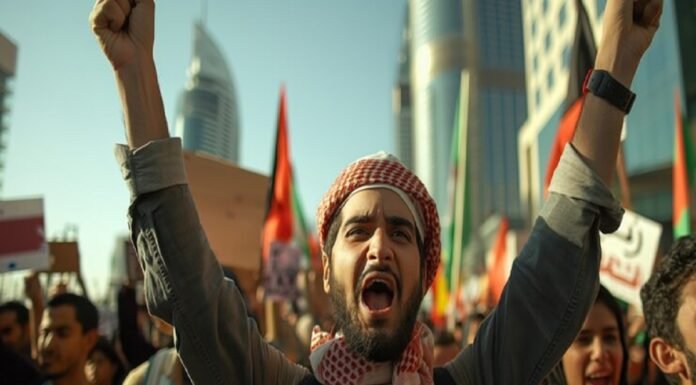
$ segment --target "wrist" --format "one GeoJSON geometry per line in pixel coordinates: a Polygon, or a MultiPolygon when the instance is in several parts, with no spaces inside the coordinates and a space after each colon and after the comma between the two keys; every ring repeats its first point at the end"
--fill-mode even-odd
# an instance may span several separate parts
{"type": "Polygon", "coordinates": [[[620,49],[605,49],[612,46],[606,42],[603,42],[601,47],[598,52],[596,57],[594,69],[607,71],[610,75],[624,86],[630,89],[635,73],[638,67],[638,62],[634,60],[626,58],[617,53],[620,49]]]}

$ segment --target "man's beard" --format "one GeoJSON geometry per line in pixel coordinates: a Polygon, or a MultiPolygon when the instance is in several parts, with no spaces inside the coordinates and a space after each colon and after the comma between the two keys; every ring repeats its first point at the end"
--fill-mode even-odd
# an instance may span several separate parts
{"type": "MultiPolygon", "coordinates": [[[[421,300],[418,290],[413,290],[407,301],[402,314],[403,318],[398,322],[398,326],[395,330],[377,331],[368,331],[363,329],[358,318],[359,308],[349,309],[346,301],[345,288],[336,281],[332,273],[331,282],[330,299],[335,312],[336,322],[336,328],[344,334],[346,345],[354,352],[373,362],[396,361],[401,355],[410,341],[421,300]]],[[[360,300],[359,282],[354,295],[356,302],[360,300]]]]}

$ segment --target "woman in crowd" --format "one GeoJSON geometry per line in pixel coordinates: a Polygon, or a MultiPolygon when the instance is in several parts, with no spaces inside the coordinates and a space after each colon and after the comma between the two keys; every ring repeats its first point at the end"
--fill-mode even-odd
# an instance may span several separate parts
{"type": "Polygon", "coordinates": [[[627,385],[627,350],[625,325],[621,308],[610,292],[601,285],[598,295],[584,322],[581,331],[568,349],[559,363],[546,378],[544,384],[551,385],[627,385]]]}
{"type": "Polygon", "coordinates": [[[106,338],[100,337],[91,353],[90,354],[85,368],[87,377],[91,385],[121,385],[125,377],[126,372],[123,364],[113,347],[106,338]]]}

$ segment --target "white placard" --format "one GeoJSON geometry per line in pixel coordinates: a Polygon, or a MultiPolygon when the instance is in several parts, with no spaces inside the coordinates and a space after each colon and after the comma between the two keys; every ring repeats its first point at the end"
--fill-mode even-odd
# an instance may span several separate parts
{"type": "Polygon", "coordinates": [[[660,224],[630,211],[626,211],[620,227],[615,233],[606,235],[602,234],[600,238],[602,251],[602,259],[600,267],[600,281],[605,286],[617,297],[641,309],[640,290],[643,285],[648,279],[652,271],[658,249],[662,228],[660,224]]]}
{"type": "Polygon", "coordinates": [[[28,269],[44,269],[49,267],[49,256],[47,244],[45,239],[43,199],[27,199],[23,200],[12,200],[0,201],[0,272],[13,271],[28,269]]]}

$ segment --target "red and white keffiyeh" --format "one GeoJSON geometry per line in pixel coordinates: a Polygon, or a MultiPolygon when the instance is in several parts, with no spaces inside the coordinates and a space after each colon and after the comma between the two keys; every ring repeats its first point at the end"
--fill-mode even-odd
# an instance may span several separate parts
{"type": "Polygon", "coordinates": [[[317,212],[317,224],[320,247],[323,251],[330,226],[337,212],[341,208],[348,197],[357,190],[372,185],[385,185],[401,191],[417,206],[416,221],[420,220],[422,227],[420,235],[425,249],[426,269],[426,288],[430,287],[434,279],[440,260],[440,227],[436,204],[421,181],[414,173],[399,162],[397,158],[383,152],[354,161],[341,172],[322,199],[317,212]]]}
{"type": "Polygon", "coordinates": [[[324,385],[371,385],[386,384],[409,385],[433,385],[433,337],[431,332],[423,323],[417,322],[414,327],[411,339],[399,361],[394,363],[390,362],[376,363],[367,361],[349,349],[343,336],[334,336],[321,330],[316,325],[312,334],[310,360],[314,374],[317,380],[324,385]]]}

